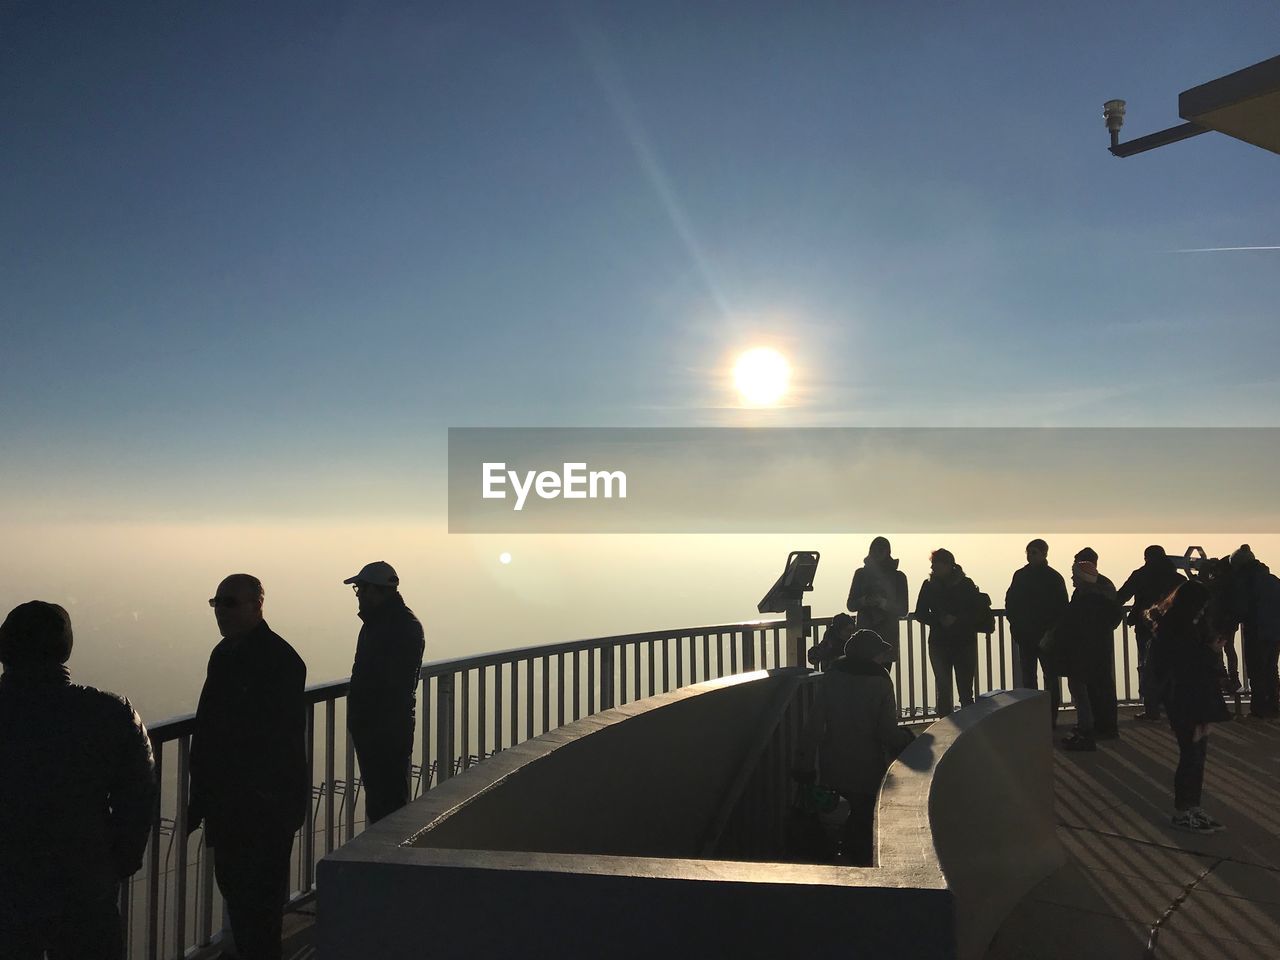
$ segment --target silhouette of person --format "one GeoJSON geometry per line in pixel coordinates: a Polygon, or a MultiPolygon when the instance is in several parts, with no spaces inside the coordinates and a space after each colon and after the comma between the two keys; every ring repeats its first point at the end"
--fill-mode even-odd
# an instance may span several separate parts
{"type": "Polygon", "coordinates": [[[1046,663],[1040,644],[1044,636],[1058,621],[1069,603],[1064,577],[1048,564],[1048,544],[1042,539],[1033,539],[1025,548],[1027,563],[1014,574],[1005,599],[1006,613],[1016,651],[1019,670],[1017,685],[1029,689],[1037,689],[1037,662],[1044,668],[1045,688],[1050,694],[1052,715],[1055,725],[1061,695],[1060,680],[1046,663]]]}
{"type": "Polygon", "coordinates": [[[891,545],[887,538],[879,536],[873,539],[863,565],[854,573],[846,605],[848,610],[857,614],[857,627],[874,630],[889,646],[884,655],[884,662],[895,662],[899,659],[900,645],[899,620],[907,614],[909,602],[906,576],[898,569],[899,561],[891,556],[891,545]]]}
{"type": "Polygon", "coordinates": [[[814,704],[801,736],[795,776],[801,783],[813,783],[820,773],[823,783],[840,793],[849,802],[850,812],[844,831],[842,857],[853,864],[872,864],[874,814],[877,795],[888,765],[914,737],[910,729],[899,726],[894,690],[889,674],[880,661],[888,653],[889,645],[873,631],[859,628],[847,642],[844,655],[835,660],[816,683],[814,704]]]}
{"type": "Polygon", "coordinates": [[[1068,683],[1077,711],[1077,730],[1060,742],[1063,749],[1096,751],[1096,739],[1118,739],[1116,691],[1113,666],[1114,630],[1123,617],[1113,581],[1098,573],[1095,562],[1077,559],[1072,568],[1073,594],[1056,630],[1066,650],[1068,683]]]}
{"type": "Polygon", "coordinates": [[[845,645],[856,629],[854,618],[845,613],[838,613],[832,617],[832,621],[824,633],[821,641],[808,651],[807,658],[809,663],[822,671],[826,671],[843,653],[845,645]]]}
{"type": "Polygon", "coordinates": [[[922,583],[918,596],[915,616],[929,627],[928,650],[937,688],[937,713],[940,718],[952,713],[956,691],[962,706],[973,704],[977,663],[977,636],[982,609],[982,600],[978,588],[964,573],[949,550],[939,548],[930,554],[931,576],[922,583]],[[956,690],[951,686],[954,672],[956,690]]]}
{"type": "Polygon", "coordinates": [[[1230,556],[1230,572],[1233,595],[1233,606],[1241,625],[1242,654],[1248,675],[1251,703],[1249,717],[1253,719],[1274,719],[1280,716],[1280,678],[1276,665],[1280,657],[1280,581],[1253,553],[1248,544],[1244,544],[1230,556]]]}
{"type": "Polygon", "coordinates": [[[399,579],[393,567],[384,561],[371,562],[343,583],[353,585],[358,601],[358,615],[363,623],[358,636],[349,690],[347,719],[366,792],[367,821],[372,824],[410,801],[409,777],[411,753],[414,739],[416,694],[424,651],[424,628],[398,592],[399,579]]]}
{"type": "Polygon", "coordinates": [[[224,579],[210,601],[222,639],[213,649],[197,708],[191,751],[191,782],[188,830],[194,830],[203,820],[207,845],[213,849],[215,877],[224,899],[238,955],[245,960],[278,960],[281,956],[282,911],[289,894],[289,866],[294,834],[304,821],[311,788],[306,752],[305,664],[291,646],[271,630],[263,618],[264,592],[260,580],[247,574],[234,574],[224,579]]]}
{"type": "Polygon", "coordinates": [[[1148,681],[1145,668],[1146,652],[1152,636],[1152,622],[1144,615],[1147,610],[1161,601],[1185,580],[1161,545],[1150,545],[1144,551],[1144,564],[1133,571],[1118,590],[1118,601],[1122,606],[1131,600],[1133,604],[1126,621],[1134,628],[1139,680],[1139,694],[1144,704],[1144,712],[1136,717],[1140,720],[1157,721],[1161,719],[1162,704],[1158,685],[1148,681]]]}
{"type": "Polygon", "coordinates": [[[1220,655],[1211,624],[1205,610],[1210,598],[1210,589],[1199,581],[1185,581],[1147,613],[1152,626],[1152,639],[1148,654],[1152,682],[1159,682],[1165,690],[1170,724],[1179,745],[1179,762],[1174,775],[1174,813],[1171,819],[1173,827],[1195,833],[1210,833],[1222,830],[1224,825],[1200,807],[1208,745],[1209,724],[1231,720],[1220,686],[1220,655]]]}
{"type": "Polygon", "coordinates": [[[0,956],[10,960],[37,960],[42,957],[116,960],[123,955],[123,930],[117,906],[118,885],[139,869],[152,820],[157,787],[150,739],[141,720],[125,698],[72,682],[66,663],[72,651],[73,632],[67,611],[55,604],[32,600],[13,609],[0,627],[0,776],[0,956]]]}

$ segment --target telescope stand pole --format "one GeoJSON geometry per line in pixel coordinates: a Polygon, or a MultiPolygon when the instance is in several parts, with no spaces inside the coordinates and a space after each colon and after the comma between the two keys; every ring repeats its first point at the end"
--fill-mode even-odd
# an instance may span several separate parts
{"type": "Polygon", "coordinates": [[[812,610],[809,606],[797,605],[787,609],[785,631],[786,637],[784,666],[791,667],[807,666],[807,637],[806,628],[812,610]]]}

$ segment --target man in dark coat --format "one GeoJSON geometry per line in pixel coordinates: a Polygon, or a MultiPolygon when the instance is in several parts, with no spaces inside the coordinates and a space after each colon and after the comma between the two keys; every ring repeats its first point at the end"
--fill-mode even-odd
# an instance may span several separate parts
{"type": "Polygon", "coordinates": [[[1166,598],[1186,578],[1179,573],[1161,545],[1151,545],[1144,550],[1144,565],[1133,571],[1118,591],[1118,601],[1122,606],[1132,600],[1133,605],[1125,621],[1134,627],[1139,679],[1139,694],[1145,706],[1145,712],[1137,716],[1138,720],[1155,721],[1161,720],[1162,704],[1160,685],[1147,677],[1146,655],[1152,636],[1152,621],[1145,616],[1146,611],[1166,598]]]}
{"type": "Polygon", "coordinates": [[[282,911],[289,894],[289,867],[294,833],[303,825],[311,791],[306,749],[305,664],[291,646],[267,626],[262,613],[264,594],[260,580],[244,573],[226,577],[211,600],[222,639],[211,653],[206,679],[198,703],[191,749],[191,781],[188,829],[193,831],[203,820],[207,845],[213,848],[215,876],[222,892],[238,954],[244,960],[280,960],[282,911]]]}
{"type": "Polygon", "coordinates": [[[352,585],[358,598],[358,615],[364,623],[359,632],[349,688],[347,725],[355,747],[365,791],[367,821],[372,824],[410,801],[409,775],[412,746],[414,741],[416,694],[424,651],[424,628],[398,592],[399,579],[394,569],[383,560],[367,564],[359,573],[343,582],[352,585]]]}
{"type": "Polygon", "coordinates": [[[908,612],[908,586],[905,574],[898,569],[899,561],[891,556],[891,544],[885,537],[879,536],[873,539],[863,565],[854,573],[847,601],[847,609],[856,614],[858,628],[874,630],[889,646],[883,655],[883,662],[890,663],[899,660],[900,644],[899,622],[908,612]]]}
{"type": "Polygon", "coordinates": [[[37,960],[42,957],[115,960],[123,955],[123,932],[117,905],[118,885],[140,868],[157,796],[152,749],[144,725],[127,700],[91,687],[72,684],[67,666],[74,639],[67,611],[55,604],[32,600],[13,609],[0,627],[0,763],[0,956],[10,960],[37,960]]]}
{"type": "Polygon", "coordinates": [[[1028,689],[1037,689],[1037,662],[1044,668],[1045,689],[1050,692],[1052,711],[1055,722],[1061,696],[1060,680],[1045,663],[1040,645],[1043,637],[1058,621],[1068,604],[1068,595],[1064,579],[1047,561],[1048,545],[1043,539],[1035,539],[1026,545],[1027,565],[1015,572],[1005,598],[1006,613],[1016,651],[1019,670],[1018,685],[1028,689]]]}
{"type": "Polygon", "coordinates": [[[1067,750],[1096,750],[1096,739],[1115,739],[1119,737],[1114,669],[1114,631],[1123,617],[1113,582],[1099,573],[1093,561],[1078,560],[1073,564],[1072,579],[1074,590],[1068,606],[1055,630],[1057,643],[1065,647],[1069,686],[1077,712],[1077,730],[1060,744],[1067,750]]]}
{"type": "Polygon", "coordinates": [[[1249,681],[1251,707],[1249,716],[1254,719],[1272,719],[1280,717],[1280,678],[1277,671],[1277,661],[1280,656],[1280,582],[1267,566],[1255,557],[1247,543],[1231,554],[1230,565],[1234,609],[1241,625],[1242,652],[1249,681]]]}
{"type": "Polygon", "coordinates": [[[939,549],[930,553],[931,576],[921,584],[915,612],[916,618],[929,627],[928,649],[937,689],[937,714],[942,718],[954,709],[953,674],[962,707],[973,703],[977,662],[977,635],[983,611],[979,589],[964,573],[949,550],[939,549]]]}

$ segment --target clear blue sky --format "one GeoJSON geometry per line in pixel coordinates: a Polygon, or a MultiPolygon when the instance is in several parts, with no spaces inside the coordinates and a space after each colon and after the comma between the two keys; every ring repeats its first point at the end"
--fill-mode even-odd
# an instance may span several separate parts
{"type": "Polygon", "coordinates": [[[1112,96],[1129,100],[1128,138],[1175,124],[1179,91],[1277,54],[1280,8],[1273,3],[546,3],[68,4],[0,3],[0,459],[0,511],[25,518],[211,519],[243,512],[246,487],[266,516],[401,511],[439,517],[447,425],[662,425],[741,423],[714,385],[727,356],[762,339],[784,347],[807,388],[774,425],[1278,423],[1280,252],[1177,254],[1180,248],[1280,244],[1280,156],[1213,134],[1124,161],[1108,156],[1100,104],[1112,96]],[[1204,402],[1187,403],[1186,386],[1204,388],[1204,402]]]}

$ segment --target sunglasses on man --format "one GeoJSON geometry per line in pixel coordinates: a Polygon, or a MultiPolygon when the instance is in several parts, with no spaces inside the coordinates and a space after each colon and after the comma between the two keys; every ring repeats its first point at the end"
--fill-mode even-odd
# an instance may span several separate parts
{"type": "Polygon", "coordinates": [[[216,608],[220,607],[228,609],[232,609],[238,606],[241,601],[237,597],[219,596],[208,599],[208,603],[211,608],[216,608]]]}

